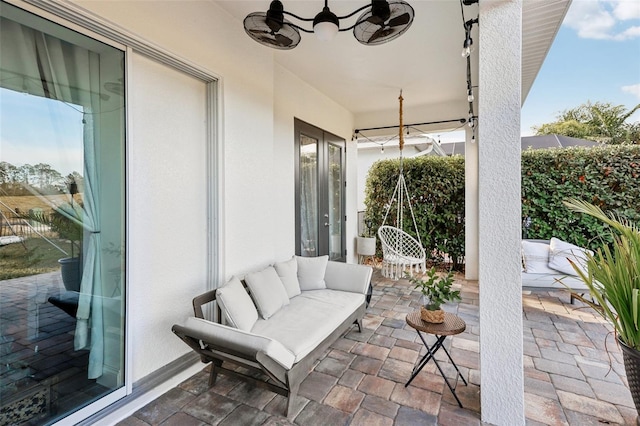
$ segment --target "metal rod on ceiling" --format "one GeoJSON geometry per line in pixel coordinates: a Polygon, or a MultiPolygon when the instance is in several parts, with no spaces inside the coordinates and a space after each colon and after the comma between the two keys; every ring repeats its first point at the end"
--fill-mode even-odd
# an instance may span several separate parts
{"type": "MultiPolygon", "coordinates": [[[[405,124],[404,126],[405,128],[436,124],[440,124],[458,122],[462,124],[466,123],[468,119],[462,118],[456,119],[435,121],[419,123],[411,124],[405,124]]],[[[356,129],[354,131],[355,135],[363,131],[381,130],[399,128],[399,125],[392,125],[390,126],[386,126],[366,128],[356,129]]]]}

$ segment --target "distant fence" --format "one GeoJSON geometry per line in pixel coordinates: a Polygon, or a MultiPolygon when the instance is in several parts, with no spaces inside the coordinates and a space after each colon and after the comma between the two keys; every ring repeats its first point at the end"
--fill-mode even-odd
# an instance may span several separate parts
{"type": "Polygon", "coordinates": [[[27,212],[0,209],[0,237],[15,236],[21,237],[26,239],[40,235],[50,235],[51,231],[48,220],[52,212],[37,208],[38,209],[31,209],[27,212]],[[43,218],[40,220],[37,218],[43,218]]]}

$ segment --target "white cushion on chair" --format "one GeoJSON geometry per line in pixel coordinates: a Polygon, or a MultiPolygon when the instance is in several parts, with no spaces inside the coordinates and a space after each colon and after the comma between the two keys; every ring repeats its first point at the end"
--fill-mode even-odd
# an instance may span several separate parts
{"type": "Polygon", "coordinates": [[[557,270],[552,269],[548,266],[550,250],[550,245],[542,242],[535,242],[523,240],[521,244],[522,250],[522,256],[524,265],[524,272],[528,273],[551,274],[558,274],[557,270]]]}
{"type": "Polygon", "coordinates": [[[251,293],[262,318],[267,319],[284,306],[289,304],[289,297],[283,283],[279,277],[274,267],[270,266],[261,271],[248,274],[245,277],[245,281],[251,291],[251,293]]]}
{"type": "Polygon", "coordinates": [[[189,329],[188,335],[207,343],[221,346],[254,357],[259,351],[264,353],[283,367],[288,370],[292,367],[295,361],[295,355],[279,342],[268,337],[258,335],[244,331],[235,330],[226,326],[195,317],[189,317],[183,326],[189,329]]]}
{"type": "Polygon", "coordinates": [[[568,259],[569,259],[577,265],[580,270],[586,273],[586,265],[587,253],[593,255],[593,252],[589,250],[555,238],[551,238],[550,242],[549,267],[553,268],[566,274],[576,276],[578,275],[568,259]]]}
{"type": "Polygon", "coordinates": [[[324,280],[325,273],[328,262],[328,255],[316,257],[304,257],[296,256],[298,271],[298,278],[301,290],[305,291],[308,290],[317,290],[326,288],[326,284],[324,280]]]}
{"type": "Polygon", "coordinates": [[[299,280],[297,275],[298,271],[297,262],[294,255],[290,260],[282,262],[278,262],[273,265],[284,286],[289,298],[295,297],[301,293],[299,280]]]}
{"type": "Polygon", "coordinates": [[[232,276],[232,279],[223,286],[217,289],[216,294],[216,298],[228,322],[231,326],[244,331],[250,331],[253,326],[258,319],[258,313],[254,304],[241,282],[238,278],[232,276]]]}

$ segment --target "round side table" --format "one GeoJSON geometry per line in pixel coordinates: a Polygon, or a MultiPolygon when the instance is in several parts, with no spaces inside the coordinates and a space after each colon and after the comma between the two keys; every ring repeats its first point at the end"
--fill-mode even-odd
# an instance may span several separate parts
{"type": "Polygon", "coordinates": [[[467,383],[447,350],[443,345],[446,337],[462,333],[466,328],[466,323],[459,316],[446,312],[444,322],[439,324],[431,323],[425,321],[421,319],[420,311],[414,311],[406,315],[406,321],[408,325],[415,329],[428,352],[416,363],[413,369],[411,377],[405,385],[406,388],[430,360],[433,360],[457,402],[462,409],[462,405],[455,391],[455,387],[452,387],[435,357],[435,353],[442,348],[466,387],[467,383]],[[436,342],[430,347],[426,341],[422,333],[432,334],[437,338],[436,342]]]}

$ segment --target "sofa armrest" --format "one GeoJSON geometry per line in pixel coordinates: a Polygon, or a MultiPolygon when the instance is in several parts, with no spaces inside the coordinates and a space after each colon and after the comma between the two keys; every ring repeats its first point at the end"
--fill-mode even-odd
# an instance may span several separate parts
{"type": "Polygon", "coordinates": [[[328,289],[338,290],[366,294],[371,280],[373,269],[369,266],[354,264],[350,264],[339,262],[329,261],[326,268],[324,280],[328,289]]]}
{"type": "Polygon", "coordinates": [[[223,325],[200,318],[189,317],[184,325],[175,324],[172,328],[173,332],[182,338],[189,337],[203,342],[219,350],[227,349],[231,352],[239,353],[257,360],[257,354],[260,352],[267,356],[287,370],[291,369],[295,361],[295,355],[280,343],[270,338],[223,325]]]}

